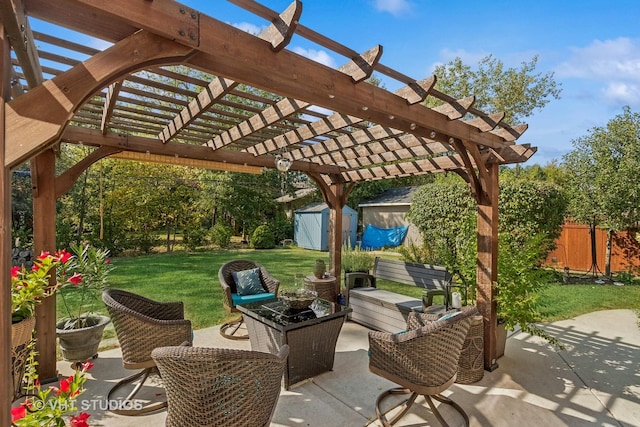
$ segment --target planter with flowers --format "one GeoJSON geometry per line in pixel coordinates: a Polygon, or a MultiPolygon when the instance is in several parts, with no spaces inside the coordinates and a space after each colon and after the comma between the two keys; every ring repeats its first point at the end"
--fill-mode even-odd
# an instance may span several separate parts
{"type": "MultiPolygon", "coordinates": [[[[40,386],[35,368],[35,352],[30,350],[26,363],[25,382],[25,399],[11,408],[12,426],[17,427],[29,427],[33,426],[46,427],[60,427],[67,426],[66,421],[68,417],[71,427],[88,427],[87,421],[89,414],[78,411],[77,399],[84,390],[84,384],[86,380],[86,373],[93,365],[89,362],[83,363],[72,376],[60,380],[59,386],[50,386],[44,389],[40,386]]],[[[32,350],[32,345],[28,347],[32,350]]]]}
{"type": "MultiPolygon", "coordinates": [[[[65,251],[60,251],[53,255],[45,251],[34,260],[32,268],[28,270],[24,265],[12,267],[11,274],[12,331],[12,361],[13,389],[14,399],[22,395],[22,381],[26,360],[30,350],[29,346],[35,325],[35,308],[42,300],[56,292],[56,286],[50,286],[49,282],[51,269],[69,259],[70,255],[65,251]]],[[[76,278],[70,277],[69,280],[76,278]]]]}
{"type": "Polygon", "coordinates": [[[113,267],[110,263],[108,250],[97,249],[90,246],[72,246],[73,255],[64,261],[58,273],[58,277],[60,301],[67,315],[56,323],[56,332],[62,352],[63,358],[72,362],[82,362],[90,358],[96,357],[104,329],[110,320],[108,317],[94,312],[95,303],[100,303],[101,292],[106,288],[109,274],[113,267]]]}

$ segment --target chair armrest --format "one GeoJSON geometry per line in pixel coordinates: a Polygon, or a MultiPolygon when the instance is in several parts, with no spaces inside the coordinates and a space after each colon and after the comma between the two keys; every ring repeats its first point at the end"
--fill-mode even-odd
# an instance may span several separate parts
{"type": "Polygon", "coordinates": [[[269,292],[277,296],[278,291],[280,283],[280,281],[273,277],[265,268],[261,266],[260,269],[263,282],[263,286],[266,287],[269,292]]]}
{"type": "Polygon", "coordinates": [[[347,292],[351,289],[355,288],[357,278],[358,279],[362,279],[364,282],[368,282],[370,287],[376,287],[376,278],[372,275],[367,273],[361,272],[351,272],[345,274],[345,285],[347,292]]]}

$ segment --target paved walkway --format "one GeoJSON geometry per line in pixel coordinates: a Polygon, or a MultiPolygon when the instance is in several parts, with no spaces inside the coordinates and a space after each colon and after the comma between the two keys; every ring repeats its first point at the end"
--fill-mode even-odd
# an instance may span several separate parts
{"type": "MultiPolygon", "coordinates": [[[[452,386],[448,394],[466,410],[473,426],[511,427],[599,426],[640,426],[640,331],[636,314],[629,310],[613,310],[592,313],[568,320],[543,325],[546,330],[564,343],[567,349],[557,352],[539,339],[523,333],[513,334],[507,341],[505,356],[498,360],[499,368],[493,372],[486,372],[482,380],[474,384],[452,386]]],[[[334,371],[324,374],[281,393],[271,426],[308,427],[343,426],[376,426],[374,405],[377,395],[394,384],[368,372],[367,329],[348,321],[344,326],[337,345],[334,371]]],[[[107,406],[106,393],[113,383],[129,373],[122,368],[118,348],[100,353],[86,385],[87,390],[81,397],[80,406],[89,409],[91,426],[125,427],[164,426],[166,412],[136,417],[118,416],[102,409],[107,406]]],[[[226,340],[220,337],[217,327],[196,331],[194,345],[242,348],[249,348],[248,342],[226,340]]],[[[423,399],[419,398],[411,411],[396,425],[413,426],[439,425],[423,399]]],[[[462,425],[462,419],[447,407],[441,410],[452,426],[462,425]]],[[[71,372],[68,362],[59,362],[60,373],[66,375],[71,372]]],[[[149,387],[150,394],[162,394],[162,387],[149,387]]]]}

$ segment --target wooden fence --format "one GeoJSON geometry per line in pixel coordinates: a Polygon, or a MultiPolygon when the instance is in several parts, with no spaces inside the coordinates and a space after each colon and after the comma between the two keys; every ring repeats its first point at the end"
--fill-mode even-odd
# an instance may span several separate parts
{"type": "MultiPolygon", "coordinates": [[[[573,271],[593,272],[590,230],[588,225],[566,222],[561,235],[556,241],[556,249],[550,253],[545,262],[546,266],[562,269],[566,267],[573,271]]],[[[628,272],[640,269],[640,244],[638,240],[640,235],[636,229],[614,234],[612,242],[611,272],[628,272]]],[[[606,231],[596,228],[596,253],[598,274],[604,274],[606,247],[606,231]]]]}

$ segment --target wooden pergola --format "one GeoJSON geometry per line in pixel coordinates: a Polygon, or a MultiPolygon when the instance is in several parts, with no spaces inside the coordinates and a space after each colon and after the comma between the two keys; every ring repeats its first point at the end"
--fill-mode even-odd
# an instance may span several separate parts
{"type": "MultiPolygon", "coordinates": [[[[265,20],[265,28],[257,37],[177,2],[167,0],[0,0],[1,21],[0,154],[4,168],[1,179],[0,267],[3,279],[0,303],[0,341],[5,343],[1,352],[0,419],[10,417],[10,350],[11,184],[10,171],[29,160],[33,179],[35,251],[55,250],[55,202],[91,164],[106,157],[158,162],[252,173],[275,166],[276,155],[292,159],[291,170],[304,172],[317,184],[331,210],[330,266],[340,277],[342,209],[353,186],[359,182],[431,173],[455,172],[469,184],[478,206],[478,307],[484,318],[486,369],[496,367],[496,305],[492,283],[497,279],[498,167],[526,161],[536,152],[535,147],[515,144],[527,125],[510,126],[502,122],[504,114],[486,114],[474,108],[474,96],[457,100],[435,89],[435,76],[418,81],[382,64],[382,46],[359,53],[302,25],[302,2],[294,1],[285,11],[275,12],[251,0],[230,0],[265,20]],[[344,64],[335,70],[286,49],[294,33],[344,58],[344,64]],[[88,156],[61,174],[55,175],[56,152],[62,143],[96,147],[88,156]],[[403,84],[401,89],[392,92],[366,82],[374,71],[403,84]],[[43,21],[60,30],[44,33],[31,30],[30,19],[43,21]],[[106,49],[94,49],[78,41],[89,37],[102,41],[106,49]],[[428,108],[423,102],[428,98],[437,100],[438,107],[428,108]],[[68,29],[78,36],[59,37],[68,29]]],[[[52,297],[38,308],[37,323],[40,377],[44,379],[55,377],[55,302],[52,297]]]]}

